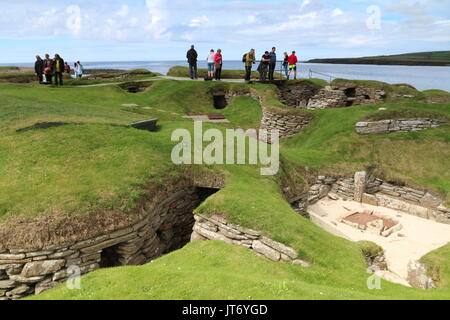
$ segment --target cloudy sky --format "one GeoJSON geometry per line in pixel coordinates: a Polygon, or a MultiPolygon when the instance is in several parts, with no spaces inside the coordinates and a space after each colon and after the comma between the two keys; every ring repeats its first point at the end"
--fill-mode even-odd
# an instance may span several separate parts
{"type": "Polygon", "coordinates": [[[276,46],[281,51],[296,50],[302,60],[323,57],[350,57],[423,51],[450,50],[450,0],[297,0],[97,0],[0,0],[0,63],[31,61],[36,54],[59,53],[68,60],[99,61],[114,61],[183,60],[187,48],[195,43],[200,53],[205,52],[212,48],[223,48],[226,60],[239,59],[251,46],[260,51],[276,46]]]}

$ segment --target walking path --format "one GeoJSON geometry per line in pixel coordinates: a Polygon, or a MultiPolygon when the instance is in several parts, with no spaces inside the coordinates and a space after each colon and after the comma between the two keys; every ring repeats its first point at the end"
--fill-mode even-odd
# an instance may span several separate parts
{"type": "MultiPolygon", "coordinates": [[[[137,80],[124,81],[107,83],[84,85],[76,86],[79,87],[99,87],[113,85],[118,85],[132,81],[133,82],[141,82],[154,81],[167,80],[188,81],[204,81],[203,79],[193,80],[187,77],[183,77],[163,76],[157,76],[159,77],[154,77],[145,79],[137,80]]],[[[238,83],[243,83],[246,81],[243,79],[224,79],[219,82],[238,83]]]]}

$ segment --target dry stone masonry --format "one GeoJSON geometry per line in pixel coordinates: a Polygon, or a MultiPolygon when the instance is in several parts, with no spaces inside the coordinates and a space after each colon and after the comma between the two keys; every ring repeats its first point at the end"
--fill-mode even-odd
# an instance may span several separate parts
{"type": "Polygon", "coordinates": [[[280,97],[280,101],[289,106],[296,108],[313,110],[331,108],[338,108],[369,104],[380,103],[386,95],[384,91],[371,88],[363,88],[354,83],[350,82],[341,83],[337,85],[323,87],[317,86],[308,81],[301,81],[283,85],[279,87],[280,97]]]}
{"type": "Polygon", "coordinates": [[[384,120],[372,122],[360,122],[356,124],[356,132],[361,135],[376,134],[386,134],[400,132],[414,132],[419,131],[430,128],[435,128],[446,122],[444,121],[430,119],[399,119],[397,120],[384,120]]]}
{"type": "Polygon", "coordinates": [[[163,254],[180,248],[189,242],[195,221],[192,213],[202,200],[211,194],[210,189],[190,187],[182,187],[158,196],[159,202],[149,202],[143,209],[143,218],[133,225],[87,239],[64,244],[32,249],[13,249],[0,251],[0,300],[19,299],[28,295],[37,294],[67,280],[76,271],[81,275],[102,267],[108,267],[134,265],[140,265],[153,260],[163,254]]]}
{"type": "Polygon", "coordinates": [[[192,234],[191,241],[214,240],[224,241],[224,242],[245,247],[255,252],[256,254],[271,260],[300,265],[306,267],[310,265],[306,262],[297,258],[298,254],[296,250],[262,235],[260,232],[228,223],[222,216],[216,215],[209,216],[201,215],[195,215],[196,222],[192,234]]]}
{"type": "MultiPolygon", "coordinates": [[[[297,114],[287,113],[283,110],[278,110],[274,108],[265,108],[263,111],[263,118],[261,124],[261,129],[272,130],[278,130],[280,138],[283,138],[293,136],[301,131],[305,127],[309,124],[312,119],[312,115],[308,114],[297,114]]],[[[263,140],[265,137],[262,137],[263,140]]]]}
{"type": "Polygon", "coordinates": [[[450,209],[443,205],[443,200],[437,196],[424,189],[413,188],[406,186],[397,186],[372,176],[367,176],[365,172],[357,172],[354,178],[336,178],[323,176],[319,176],[315,184],[310,187],[306,202],[298,203],[294,203],[294,208],[298,213],[303,213],[307,205],[312,204],[327,196],[332,199],[336,199],[341,198],[347,200],[352,200],[372,205],[390,208],[423,218],[432,220],[441,223],[450,224],[450,209]]]}

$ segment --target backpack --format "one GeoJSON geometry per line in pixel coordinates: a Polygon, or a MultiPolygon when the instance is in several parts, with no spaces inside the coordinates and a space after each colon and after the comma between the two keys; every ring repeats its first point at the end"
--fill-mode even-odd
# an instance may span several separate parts
{"type": "Polygon", "coordinates": [[[242,61],[243,63],[247,62],[247,54],[246,52],[243,56],[242,61]]]}

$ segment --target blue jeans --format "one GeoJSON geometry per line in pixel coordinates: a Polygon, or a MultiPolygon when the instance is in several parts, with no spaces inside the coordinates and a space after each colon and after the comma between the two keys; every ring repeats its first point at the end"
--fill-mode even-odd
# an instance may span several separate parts
{"type": "Polygon", "coordinates": [[[288,64],[283,64],[283,68],[285,72],[287,78],[288,76],[288,64]]]}

